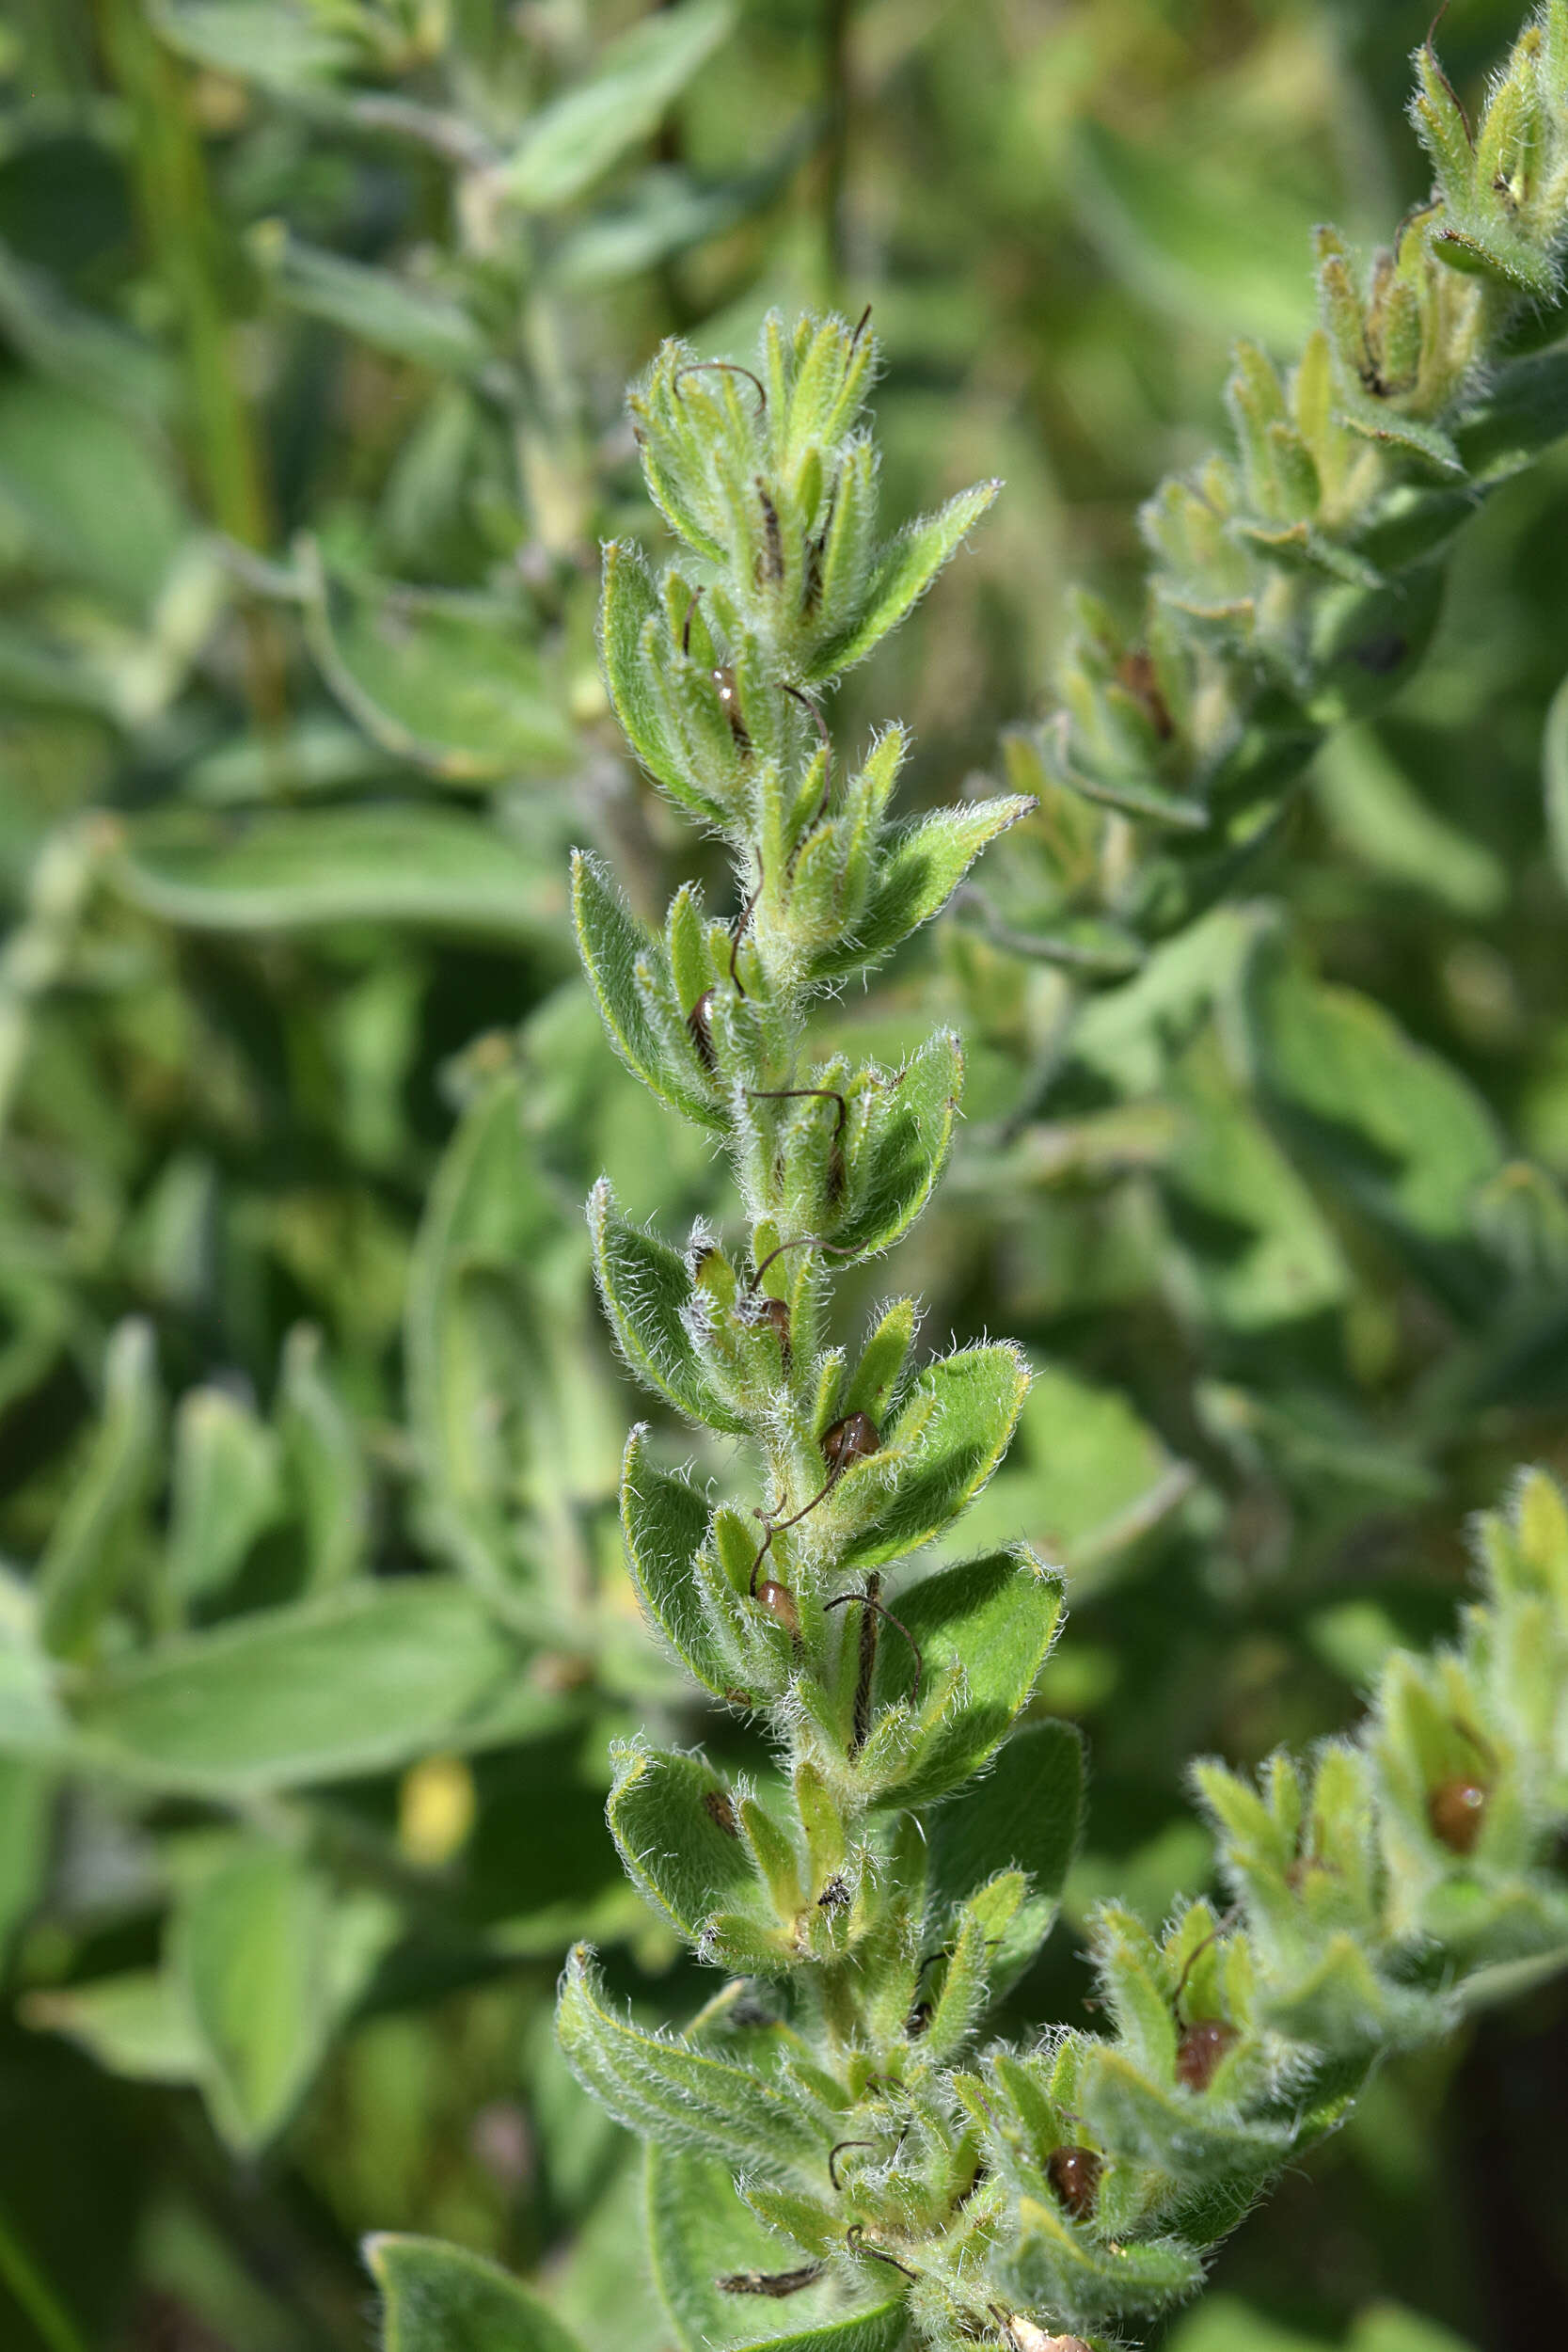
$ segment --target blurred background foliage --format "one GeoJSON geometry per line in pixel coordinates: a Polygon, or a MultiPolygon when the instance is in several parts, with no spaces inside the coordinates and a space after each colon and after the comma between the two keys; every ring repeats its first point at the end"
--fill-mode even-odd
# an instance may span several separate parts
{"type": "MultiPolygon", "coordinates": [[[[0,2339],[23,2352],[318,2352],[364,2341],[364,2229],[441,2233],[541,2276],[596,2352],[667,2341],[636,2258],[637,2167],[552,2055],[550,1993],[565,1943],[590,1933],[647,2016],[689,2012],[699,1984],[627,1890],[602,1822],[608,1738],[640,1719],[743,1759],[744,1734],[699,1715],[641,1630],[620,1564],[614,1481],[633,1399],[596,1326],[578,1201],[603,1169],[632,1215],[724,1214],[721,1178],[612,1062],[572,959],[562,878],[570,843],[596,842],[652,907],[693,855],[623,755],[594,666],[597,542],[653,531],[621,400],[668,332],[744,357],[768,303],[872,304],[890,359],[877,411],[895,514],[995,472],[1007,492],[968,556],[836,707],[843,740],[897,711],[917,730],[916,793],[1003,764],[1002,729],[1044,712],[1070,577],[1134,610],[1137,501],[1214,438],[1231,337],[1290,356],[1311,321],[1308,229],[1325,216],[1370,244],[1425,189],[1402,111],[1422,0],[8,0],[0,17],[0,1914],[10,1989],[0,2059],[0,2339]]],[[[1286,851],[1126,989],[1088,1003],[961,909],[863,1001],[823,1011],[894,1055],[947,1018],[971,1041],[967,1123],[950,1184],[886,1280],[927,1294],[932,1333],[1014,1332],[1041,1371],[1018,1446],[964,1544],[1023,1532],[1069,1568],[1074,1624],[1041,1702],[1086,1727],[1095,1783],[1069,1915],[1115,1890],[1154,1919],[1208,1867],[1182,1779],[1195,1752],[1248,1759],[1345,1724],[1387,1645],[1444,1630],[1465,1581],[1464,1521],[1526,1456],[1568,1471],[1567,707],[1556,719],[1554,865],[1541,749],[1564,662],[1568,457],[1501,492],[1463,541],[1436,652],[1386,718],[1330,745],[1286,851]]],[[[1568,2315],[1568,2013],[1560,1989],[1380,2078],[1353,2124],[1240,2235],[1179,2352],[1514,2352],[1568,2315]]],[[[1469,92],[1517,29],[1518,0],[1465,0],[1442,30],[1450,76],[1469,92]]],[[[1011,2003],[1015,2024],[1079,2013],[1086,1984],[1067,1931],[1011,2003]]]]}

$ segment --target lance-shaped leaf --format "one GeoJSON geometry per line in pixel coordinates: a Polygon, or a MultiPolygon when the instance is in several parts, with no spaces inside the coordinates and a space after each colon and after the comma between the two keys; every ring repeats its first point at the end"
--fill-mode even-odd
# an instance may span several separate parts
{"type": "Polygon", "coordinates": [[[206,1597],[219,1590],[243,1560],[257,1535],[280,1516],[284,1501],[277,1439],[243,1403],[218,1388],[199,1388],[186,1392],[176,1414],[168,1541],[165,1573],[169,1589],[183,1601],[206,1597]]]}
{"type": "Polygon", "coordinates": [[[1092,2044],[1085,2053],[1078,2089],[1079,2112],[1089,2133],[1111,2153],[1156,2169],[1180,2185],[1184,2196],[1227,2181],[1249,2178],[1259,2185],[1275,2171],[1291,2149],[1295,2134],[1290,2122],[1250,2122],[1214,2104],[1151,2081],[1125,2050],[1107,2044],[1092,2044]]]}
{"type": "Polygon", "coordinates": [[[733,1435],[747,1435],[747,1423],[723,1403],[702,1365],[689,1327],[694,1288],[683,1255],[617,1214],[608,1181],[601,1180],[589,1199],[589,1223],[596,1274],[605,1309],[628,1368],[679,1411],[700,1424],[733,1435]]]}
{"type": "Polygon", "coordinates": [[[884,1088],[867,1087],[857,1093],[844,1155],[846,1208],[844,1222],[833,1231],[834,1249],[874,1252],[891,1248],[919,1216],[939,1180],[947,1158],[963,1077],[963,1058],[958,1040],[949,1031],[938,1031],[884,1088]]]}
{"type": "Polygon", "coordinates": [[[1050,2309],[1058,2326],[1092,2329],[1118,2318],[1159,2310],[1192,2296],[1203,2280],[1203,2264],[1196,2250],[1174,2237],[1103,2246],[1059,2209],[1025,2196],[1018,2201],[1015,2239],[996,2257],[990,2276],[1023,2305],[1050,2309]]]}
{"type": "Polygon", "coordinates": [[[704,1082],[695,1049],[681,1057],[672,1054],[651,1020],[636,977],[639,961],[644,960],[657,981],[670,982],[664,944],[637,922],[597,859],[578,850],[572,858],[574,916],[580,953],[607,1032],[622,1061],[661,1100],[693,1121],[722,1129],[726,1123],[723,1107],[704,1082]]]}
{"type": "Polygon", "coordinates": [[[751,2068],[657,2034],[612,2011],[604,2000],[586,1947],[578,1945],[569,1955],[557,2008],[557,2034],[562,2052],[580,2081],[627,2127],[648,2140],[714,2157],[765,2178],[786,2177],[802,2166],[821,2168],[832,2128],[797,2084],[784,2077],[770,2081],[751,2068]]]}
{"type": "Polygon", "coordinates": [[[907,2335],[906,2298],[901,2292],[873,2299],[864,2290],[847,2292],[843,2278],[802,2257],[800,2249],[763,2224],[736,2193],[723,2166],[657,2146],[648,2150],[647,2200],[650,2248],[656,2282],[684,2352],[894,2352],[907,2335]],[[772,2295],[749,2283],[759,2279],[780,2281],[772,2295]],[[800,2281],[785,2296],[784,2282],[793,2276],[800,2281]]]}
{"type": "Polygon", "coordinates": [[[364,2258],[381,2294],[381,2352],[582,2352],[578,2339],[538,2296],[497,2265],[461,2246],[404,2233],[379,2233],[364,2240],[364,2258]]]}
{"type": "Polygon", "coordinates": [[[616,1773],[606,1815],[627,1873],[645,1896],[690,1944],[701,1942],[705,1924],[717,1911],[765,1911],[752,1862],[728,1787],[701,1756],[628,1743],[611,1752],[616,1773]]]}
{"type": "Polygon", "coordinates": [[[368,1478],[356,1423],[326,1377],[321,1359],[321,1334],[309,1326],[298,1326],[287,1335],[276,1415],[285,1481],[304,1528],[308,1590],[324,1591],[349,1580],[361,1563],[369,1541],[371,1500],[368,1478]]]}
{"type": "Polygon", "coordinates": [[[55,1522],[38,1574],[39,1623],[44,1645],[56,1656],[80,1657],[87,1648],[131,1563],[135,1525],[155,1472],[162,1419],[150,1325],[129,1319],[112,1336],[105,1361],[103,1410],[89,1453],[55,1522]]]}
{"type": "Polygon", "coordinates": [[[616,715],[641,762],[678,804],[701,823],[723,826],[727,813],[691,782],[675,744],[670,739],[659,680],[672,649],[663,608],[641,550],[627,542],[610,542],[605,547],[599,628],[602,660],[616,715]]]}
{"type": "Polygon", "coordinates": [[[648,1457],[645,1423],[632,1430],[626,1448],[621,1490],[621,1514],[629,1569],[643,1610],[694,1676],[713,1695],[723,1696],[733,1678],[702,1604],[696,1557],[708,1534],[709,1506],[686,1479],[660,1471],[648,1457]]]}
{"type": "Polygon", "coordinates": [[[247,2153],[264,2145],[285,2122],[323,2057],[335,2026],[354,2005],[398,1928],[398,1913],[385,1898],[368,1893],[338,1898],[324,1876],[276,1846],[252,1840],[182,1893],[170,1928],[171,1962],[205,2055],[203,2084],[217,2127],[230,2145],[247,2153]]]}
{"type": "Polygon", "coordinates": [[[1065,1607],[1062,1584],[1023,1545],[933,1574],[897,1597],[896,1613],[908,1640],[886,1628],[879,1650],[874,1699],[880,1708],[914,1698],[914,1652],[918,1649],[922,1669],[918,1734],[899,1778],[883,1801],[907,1804],[927,1802],[970,1779],[994,1752],[1026,1702],[1061,1624],[1065,1607]]]}
{"type": "Polygon", "coordinates": [[[825,681],[863,660],[909,612],[994,501],[1002,485],[992,479],[959,494],[934,514],[911,523],[878,553],[860,612],[852,625],[820,649],[810,664],[805,682],[825,681]]]}
{"type": "Polygon", "coordinates": [[[933,1362],[918,1377],[880,1451],[843,1477],[818,1515],[830,1523],[821,1532],[842,1539],[836,1554],[841,1566],[873,1567],[921,1547],[955,1519],[990,1474],[1006,1451],[1027,1391],[1030,1375],[1021,1352],[1007,1343],[976,1346],[933,1362]]]}
{"type": "Polygon", "coordinates": [[[879,964],[919,928],[940,912],[983,849],[1032,809],[1032,800],[1011,796],[933,812],[883,843],[877,855],[875,877],[865,909],[852,933],[816,955],[812,966],[812,979],[821,982],[879,964]]]}
{"type": "Polygon", "coordinates": [[[685,0],[685,5],[643,20],[603,50],[592,77],[562,93],[532,118],[517,154],[500,169],[499,184],[513,200],[535,213],[557,210],[581,195],[628,151],[656,129],[660,118],[732,25],[735,13],[729,0],[685,0]]]}

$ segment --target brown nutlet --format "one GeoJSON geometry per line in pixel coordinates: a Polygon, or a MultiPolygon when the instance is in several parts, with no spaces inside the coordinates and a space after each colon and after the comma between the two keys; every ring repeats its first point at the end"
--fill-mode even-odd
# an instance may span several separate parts
{"type": "Polygon", "coordinates": [[[705,1068],[711,1073],[716,1070],[716,1059],[711,1034],[710,1010],[715,992],[711,987],[701,994],[687,1016],[687,1027],[705,1068]]]}
{"type": "Polygon", "coordinates": [[[1047,2178],[1057,2199],[1073,2218],[1085,2218],[1092,2212],[1103,2164],[1098,2153],[1081,2146],[1068,2145],[1053,2150],[1046,2164],[1047,2178]]]}
{"type": "Polygon", "coordinates": [[[1223,2058],[1239,2039],[1237,2029],[1221,2019],[1197,2021],[1185,2028],[1180,2042],[1176,2063],[1177,2078],[1188,2089],[1197,2093],[1207,2090],[1223,2058]]]}
{"type": "Polygon", "coordinates": [[[821,1439],[822,1452],[830,1469],[836,1476],[856,1462],[879,1452],[880,1444],[879,1431],[867,1414],[857,1411],[843,1418],[830,1427],[821,1439]]]}
{"type": "Polygon", "coordinates": [[[1456,1855],[1466,1856],[1473,1852],[1482,1828],[1489,1793],[1482,1785],[1465,1777],[1457,1777],[1431,1792],[1428,1801],[1429,1819],[1435,1836],[1456,1855]]]}
{"type": "Polygon", "coordinates": [[[764,1609],[794,1638],[799,1638],[800,1617],[796,1596],[789,1587],[769,1579],[759,1583],[754,1596],[764,1609]]]}
{"type": "Polygon", "coordinates": [[[704,1809],[718,1829],[730,1838],[739,1839],[741,1833],[732,1803],[726,1792],[717,1787],[705,1791],[702,1801],[704,1809]]]}
{"type": "Polygon", "coordinates": [[[726,666],[713,669],[711,677],[721,707],[728,720],[733,739],[737,750],[743,756],[752,750],[752,740],[740,711],[735,670],[726,666]]]}
{"type": "Polygon", "coordinates": [[[773,1331],[779,1342],[784,1367],[787,1372],[791,1361],[791,1331],[789,1309],[785,1300],[769,1297],[763,1300],[761,1307],[761,1321],[773,1331]]]}

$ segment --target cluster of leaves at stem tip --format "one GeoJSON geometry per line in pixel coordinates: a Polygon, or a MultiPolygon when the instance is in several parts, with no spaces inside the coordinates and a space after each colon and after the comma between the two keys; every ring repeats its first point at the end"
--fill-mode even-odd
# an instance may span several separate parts
{"type": "MultiPolygon", "coordinates": [[[[896,725],[855,754],[832,741],[824,692],[900,619],[992,499],[987,484],[889,540],[877,535],[875,450],[862,417],[876,354],[865,322],[769,318],[754,371],[667,345],[631,404],[650,491],[689,550],[656,580],[631,547],[607,549],[602,646],[615,707],[641,760],[676,803],[732,850],[739,912],[717,921],[686,885],[656,936],[587,857],[575,873],[579,944],[609,1032],[634,1073],[730,1152],[747,1218],[738,1247],[700,1227],[681,1248],[624,1218],[602,1184],[589,1209],[601,1295],[628,1366],[679,1415],[733,1440],[756,1490],[716,1502],[634,1431],[621,1495],[628,1562],[648,1617],[713,1700],[766,1724],[777,1766],[752,1782],[640,1740],[619,1751],[608,1817],[636,1884],[726,1983],[678,2038],[644,2029],[608,2002],[585,1949],[570,1956],[558,2011],[561,2044],[584,2084],[649,2143],[651,2256],[674,2328],[690,2351],[736,2339],[842,2352],[1102,2342],[1194,2291],[1212,2249],[1282,2166],[1334,2125],[1380,2055],[1446,2029],[1468,2001],[1563,1959],[1568,1899],[1549,1862],[1568,1801],[1568,1511],[1541,1474],[1482,1534],[1486,1591],[1451,1655],[1392,1658],[1362,1736],[1327,1744],[1307,1771],[1278,1757],[1255,1785],[1214,1765],[1197,1773],[1235,1907],[1193,1901],[1157,1936],[1115,1904],[1096,1915],[1090,1938],[1108,2032],[1050,2031],[1024,2049],[984,2042],[987,2012],[1030,1964],[1049,1929],[1076,1835],[1082,1772],[1078,1737],[1031,1706],[1064,1609],[1060,1581],[1022,1546],[923,1574],[899,1566],[954,1522],[1006,1449],[1029,1377],[1016,1347],[989,1343],[917,1363],[915,1301],[893,1299],[853,1350],[835,1342],[827,1314],[833,1269],[886,1251],[916,1218],[942,1172],[962,1079],[958,1041],[940,1032],[899,1070],[817,1050],[834,993],[940,910],[980,849],[1027,811],[1024,799],[971,803],[896,826],[886,815],[905,748],[896,725]]],[[[1417,417],[1401,450],[1441,446],[1417,417]]]]}
{"type": "Polygon", "coordinates": [[[1080,595],[1060,679],[1061,707],[1044,730],[1020,729],[1008,740],[1013,780],[1040,799],[1026,854],[1030,882],[990,909],[1037,952],[1103,983],[1136,968],[1150,945],[1199,914],[1278,831],[1314,752],[1331,727],[1380,707],[1412,675],[1437,623],[1446,554],[1476,504],[1568,430],[1568,366],[1547,344],[1562,333],[1562,248],[1568,233],[1568,0],[1548,0],[1525,27],[1473,127],[1429,42],[1417,52],[1412,120],[1434,167],[1433,190],[1364,267],[1332,228],[1316,232],[1320,324],[1289,373],[1253,343],[1239,346],[1227,394],[1235,449],[1161,486],[1141,516],[1150,561],[1146,612],[1130,632],[1097,599],[1080,595]]]}

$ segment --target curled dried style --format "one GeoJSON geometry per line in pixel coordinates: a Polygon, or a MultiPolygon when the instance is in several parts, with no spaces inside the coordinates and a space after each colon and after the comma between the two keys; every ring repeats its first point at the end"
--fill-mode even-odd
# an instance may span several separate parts
{"type": "MultiPolygon", "coordinates": [[[[678,808],[729,846],[743,913],[727,928],[685,886],[657,932],[639,924],[594,859],[577,860],[574,903],[583,961],[615,1049],[665,1105],[720,1139],[732,1163],[745,1230],[681,1250],[621,1215],[603,1183],[589,1211],[600,1293],[626,1363],[672,1412],[718,1439],[742,1494],[710,1499],[639,1428],[627,1444],[621,1500],[628,1565],[649,1623],[706,1694],[757,1718],[780,1767],[759,1791],[691,1753],[636,1740],[619,1749],[608,1817],[629,1874],[668,1923],[725,1981],[684,2035],[652,2035],[607,2000],[587,1950],[572,1952],[561,1990],[559,2039],[579,2078],[648,2144],[655,2268],[683,2347],[734,2340],[736,2297],[802,2304],[748,2337],[886,2352],[1085,2352],[1190,2296],[1229,2221],[1324,2130],[1384,2051],[1446,2030],[1478,1972],[1568,1946],[1568,1898],[1550,1860],[1568,1798],[1542,1712],[1521,1708],[1515,1664],[1528,1647],[1535,1687],[1568,1692],[1568,1507],[1536,1477],[1485,1533],[1486,1594],[1451,1655],[1390,1658],[1367,1727],[1300,1768],[1275,1757],[1258,1785],[1210,1765],[1196,1774],[1235,1908],[1189,1903],[1160,1936],[1113,1903],[1090,1926],[1105,2035],[1067,2029],[1018,2050],[987,2038],[987,2018],[1049,1933],[1076,1835],[1082,1771],[1078,1736],[1033,1704],[1062,1615],[1061,1581],[1023,1546],[910,1565],[952,1528],[1006,1451],[1030,1376],[1016,1346],[991,1342],[915,1361],[916,1302],[895,1297],[851,1348],[831,1339],[834,1271],[877,1260],[912,1227],[942,1173],[963,1077],[958,1041],[938,1031],[896,1072],[813,1055],[813,1010],[940,913],[982,849],[1029,811],[1025,797],[967,802],[895,827],[887,817],[905,747],[897,726],[835,758],[824,694],[897,624],[991,501],[988,484],[888,539],[878,532],[876,459],[863,413],[877,356],[865,321],[768,318],[753,370],[668,346],[631,399],[648,486],[685,549],[657,580],[633,548],[607,549],[602,639],[609,688],[633,752],[678,808]]],[[[1190,707],[1156,640],[1109,669],[1160,755],[1178,757],[1190,707]]],[[[1568,93],[1568,5],[1542,19],[1542,40],[1568,93]]]]}

